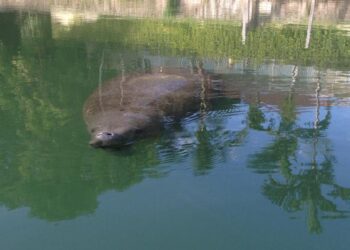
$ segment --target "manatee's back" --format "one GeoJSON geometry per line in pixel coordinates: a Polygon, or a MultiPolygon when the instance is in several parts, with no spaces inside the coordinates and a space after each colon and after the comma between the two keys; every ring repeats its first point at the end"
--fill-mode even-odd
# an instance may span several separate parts
{"type": "Polygon", "coordinates": [[[175,74],[155,73],[157,74],[148,74],[129,76],[124,78],[120,77],[111,80],[96,89],[96,90],[86,101],[84,107],[84,117],[88,127],[95,126],[93,124],[107,122],[120,123],[124,122],[119,118],[126,113],[140,113],[151,118],[165,115],[169,115],[183,113],[190,100],[195,98],[198,94],[198,86],[193,78],[175,74]]]}

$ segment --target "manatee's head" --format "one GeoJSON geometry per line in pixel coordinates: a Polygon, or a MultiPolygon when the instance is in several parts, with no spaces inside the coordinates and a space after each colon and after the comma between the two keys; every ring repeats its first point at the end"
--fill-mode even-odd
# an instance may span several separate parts
{"type": "Polygon", "coordinates": [[[119,147],[130,144],[132,141],[132,139],[127,137],[126,135],[114,132],[110,132],[110,130],[106,130],[108,131],[104,131],[98,132],[93,134],[89,144],[94,147],[119,147]]]}
{"type": "Polygon", "coordinates": [[[150,127],[151,123],[151,119],[144,114],[125,112],[127,113],[109,114],[105,114],[99,117],[95,122],[88,124],[91,135],[90,145],[94,147],[120,147],[128,145],[132,143],[136,137],[146,133],[146,130],[150,127]]]}

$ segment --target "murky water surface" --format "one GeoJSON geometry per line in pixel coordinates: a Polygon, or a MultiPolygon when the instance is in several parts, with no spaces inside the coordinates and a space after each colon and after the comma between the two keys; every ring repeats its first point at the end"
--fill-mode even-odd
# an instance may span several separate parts
{"type": "Polygon", "coordinates": [[[275,1],[271,0],[223,1],[111,1],[57,1],[18,1],[0,1],[0,245],[1,249],[282,249],[348,249],[350,242],[350,171],[349,167],[350,121],[350,1],[275,1]],[[132,146],[119,150],[94,149],[88,145],[89,137],[83,118],[83,106],[86,99],[103,82],[114,77],[150,70],[159,71],[165,68],[199,69],[207,71],[209,87],[203,89],[200,106],[180,119],[164,119],[164,129],[157,134],[136,141],[132,146]]]}

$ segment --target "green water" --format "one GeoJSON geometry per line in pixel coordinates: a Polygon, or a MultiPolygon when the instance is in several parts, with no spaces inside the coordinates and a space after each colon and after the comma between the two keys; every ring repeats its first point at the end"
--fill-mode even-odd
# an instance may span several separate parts
{"type": "MultiPolygon", "coordinates": [[[[90,22],[78,21],[68,27],[54,21],[50,13],[30,11],[6,10],[0,14],[0,249],[253,249],[348,249],[349,243],[350,182],[349,153],[350,133],[348,129],[350,122],[350,40],[345,31],[333,25],[327,26],[317,24],[313,27],[310,48],[305,49],[306,25],[276,25],[272,23],[253,27],[243,43],[240,23],[233,21],[178,19],[165,18],[155,19],[116,18],[104,16],[90,22]],[[217,82],[221,92],[212,98],[206,109],[185,117],[178,123],[167,122],[163,131],[156,135],[138,141],[130,147],[120,150],[101,150],[88,146],[89,137],[82,115],[83,103],[100,82],[120,74],[143,70],[147,62],[154,67],[188,67],[201,61],[206,70],[222,80],[217,82]]],[[[165,15],[176,15],[176,1],[171,1],[165,15]]]]}

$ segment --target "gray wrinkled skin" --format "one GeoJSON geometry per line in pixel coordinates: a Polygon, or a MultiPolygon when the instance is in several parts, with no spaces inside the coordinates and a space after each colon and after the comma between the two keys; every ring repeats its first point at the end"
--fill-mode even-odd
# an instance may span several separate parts
{"type": "Polygon", "coordinates": [[[199,95],[201,80],[198,75],[194,75],[176,72],[169,72],[165,73],[143,74],[115,78],[103,84],[88,98],[84,105],[84,118],[91,136],[90,144],[95,147],[104,147],[121,146],[132,143],[135,138],[146,135],[153,132],[158,131],[165,116],[181,116],[198,104],[196,102],[199,95]]]}

